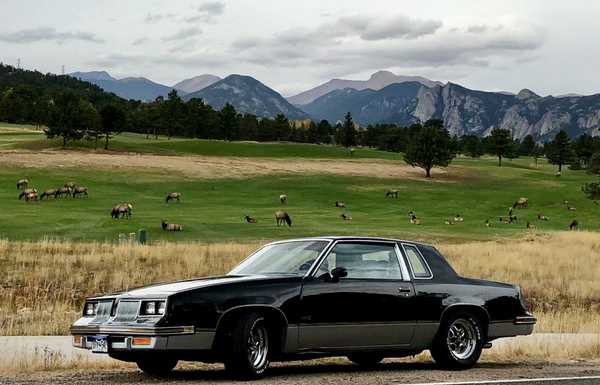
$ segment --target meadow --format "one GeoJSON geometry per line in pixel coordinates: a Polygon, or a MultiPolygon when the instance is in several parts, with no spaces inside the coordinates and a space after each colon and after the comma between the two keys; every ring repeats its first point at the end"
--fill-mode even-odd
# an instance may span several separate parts
{"type": "Polygon", "coordinates": [[[150,241],[247,241],[327,234],[358,234],[413,238],[430,241],[447,240],[483,240],[519,236],[527,232],[527,221],[541,231],[565,230],[575,218],[583,230],[598,230],[600,207],[586,198],[580,190],[581,185],[592,179],[584,171],[565,170],[561,178],[554,177],[554,167],[540,160],[537,167],[529,157],[506,161],[500,169],[492,156],[479,159],[457,158],[448,169],[435,170],[431,179],[424,178],[422,170],[409,167],[400,160],[400,155],[367,149],[358,150],[352,157],[341,147],[279,143],[254,144],[172,139],[146,140],[142,135],[124,134],[118,136],[114,143],[129,143],[129,150],[104,152],[79,147],[30,149],[31,145],[41,141],[40,134],[13,129],[0,133],[0,209],[8,220],[0,221],[0,237],[12,240],[35,240],[47,237],[60,239],[111,241],[142,228],[148,230],[150,241]],[[28,203],[19,201],[15,181],[24,177],[40,190],[62,186],[67,180],[89,187],[90,197],[79,199],[68,198],[28,203]],[[282,207],[278,198],[283,192],[290,197],[286,209],[294,220],[291,228],[276,228],[273,212],[282,207]],[[522,196],[530,199],[529,208],[515,211],[519,221],[510,225],[499,223],[498,218],[506,215],[513,202],[522,196]],[[119,202],[131,202],[134,207],[132,219],[115,220],[110,217],[110,209],[119,202]],[[183,233],[165,233],[160,228],[161,219],[184,225],[183,233]],[[165,204],[164,198],[171,191],[181,192],[184,196],[180,203],[165,204]],[[147,146],[171,146],[172,153],[148,152],[147,146]],[[418,226],[409,224],[407,213],[413,210],[422,223],[418,226]],[[399,199],[385,198],[386,189],[399,189],[399,199]],[[444,223],[459,213],[465,221],[451,226],[444,223]],[[245,223],[244,215],[256,217],[259,222],[254,225],[245,223]],[[336,199],[345,202],[346,209],[334,208],[336,199]],[[353,221],[341,221],[341,212],[351,215],[353,221]],[[548,217],[550,221],[538,221],[539,212],[548,217]],[[577,211],[568,211],[565,199],[577,211]],[[287,153],[290,157],[280,158],[281,153],[287,153]],[[293,157],[299,151],[304,157],[293,157]],[[484,226],[487,219],[492,227],[484,226]]]}

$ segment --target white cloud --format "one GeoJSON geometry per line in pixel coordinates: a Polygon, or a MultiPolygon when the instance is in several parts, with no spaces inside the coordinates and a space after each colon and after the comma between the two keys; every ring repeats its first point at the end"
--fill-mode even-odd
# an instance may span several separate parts
{"type": "Polygon", "coordinates": [[[6,33],[0,33],[0,41],[3,41],[13,43],[28,43],[44,41],[57,41],[62,42],[71,40],[88,41],[86,42],[100,43],[104,41],[93,33],[79,31],[69,32],[58,32],[54,27],[37,27],[39,28],[27,29],[23,29],[18,31],[6,33]]]}

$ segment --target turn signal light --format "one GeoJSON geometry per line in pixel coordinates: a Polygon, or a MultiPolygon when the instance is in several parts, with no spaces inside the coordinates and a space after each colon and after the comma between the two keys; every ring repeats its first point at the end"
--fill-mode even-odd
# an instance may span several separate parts
{"type": "Polygon", "coordinates": [[[75,336],[73,336],[73,345],[76,346],[81,346],[82,337],[77,335],[75,336]]]}
{"type": "Polygon", "coordinates": [[[135,346],[144,345],[151,345],[151,338],[149,337],[135,337],[133,338],[132,339],[132,345],[137,345],[135,346]]]}

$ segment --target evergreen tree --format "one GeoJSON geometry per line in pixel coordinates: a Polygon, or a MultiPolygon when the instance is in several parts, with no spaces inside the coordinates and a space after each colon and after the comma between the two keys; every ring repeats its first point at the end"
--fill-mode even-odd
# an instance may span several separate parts
{"type": "Polygon", "coordinates": [[[112,136],[118,134],[124,130],[126,123],[126,115],[124,110],[119,106],[115,104],[107,104],[100,112],[100,118],[99,133],[105,138],[104,149],[107,150],[109,142],[112,136]]]}
{"type": "Polygon", "coordinates": [[[317,127],[318,137],[318,142],[321,143],[325,143],[327,144],[331,142],[332,128],[330,124],[327,120],[321,120],[318,125],[317,127]]]}
{"type": "Polygon", "coordinates": [[[431,176],[431,169],[434,167],[447,167],[455,156],[450,147],[450,136],[443,126],[443,122],[439,120],[430,120],[423,125],[411,138],[408,144],[404,157],[405,162],[414,167],[419,167],[425,170],[427,178],[431,176]]]}
{"type": "Polygon", "coordinates": [[[498,166],[501,167],[502,165],[502,158],[504,157],[512,151],[513,151],[513,142],[510,130],[496,128],[492,130],[490,135],[488,139],[488,143],[490,147],[491,152],[498,157],[498,166]]]}
{"type": "Polygon", "coordinates": [[[237,135],[238,128],[238,124],[237,113],[233,105],[227,103],[220,112],[220,117],[222,134],[225,139],[230,141],[235,139],[237,135]]]}
{"type": "Polygon", "coordinates": [[[561,130],[550,143],[547,144],[546,149],[546,155],[550,163],[554,165],[558,165],[558,173],[562,172],[562,166],[569,163],[573,161],[574,155],[569,137],[565,131],[561,130]]]}
{"type": "Polygon", "coordinates": [[[525,156],[532,156],[535,148],[536,147],[536,143],[532,135],[527,135],[520,144],[519,147],[519,154],[525,156]]]}
{"type": "Polygon", "coordinates": [[[345,116],[343,128],[343,132],[342,143],[347,148],[356,145],[356,134],[353,120],[350,111],[345,116]]]}

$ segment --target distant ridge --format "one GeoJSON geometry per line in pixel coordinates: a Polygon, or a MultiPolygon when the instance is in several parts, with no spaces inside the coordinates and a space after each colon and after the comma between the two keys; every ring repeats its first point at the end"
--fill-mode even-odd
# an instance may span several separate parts
{"type": "Polygon", "coordinates": [[[75,72],[68,75],[81,80],[87,81],[100,87],[107,92],[111,92],[125,99],[131,99],[149,102],[155,100],[158,96],[166,97],[174,88],[157,83],[143,77],[130,77],[121,79],[117,79],[113,77],[105,71],[93,71],[89,72],[75,72]]]}
{"type": "Polygon", "coordinates": [[[186,95],[183,99],[188,100],[192,98],[201,98],[215,109],[220,110],[227,102],[234,106],[238,112],[253,114],[260,117],[274,117],[279,114],[283,114],[290,119],[304,119],[309,117],[306,113],[291,104],[276,91],[268,87],[259,81],[249,76],[237,75],[231,75],[199,91],[186,95]]]}
{"type": "Polygon", "coordinates": [[[299,106],[305,105],[330,92],[335,90],[339,90],[348,88],[358,90],[371,89],[377,91],[391,84],[407,82],[418,82],[428,87],[432,87],[436,85],[443,85],[441,82],[433,81],[420,76],[407,76],[397,75],[388,71],[377,71],[367,80],[357,80],[333,79],[323,84],[294,96],[289,97],[288,101],[293,104],[299,106]]]}
{"type": "Polygon", "coordinates": [[[199,91],[213,84],[222,79],[216,75],[205,74],[186,79],[174,85],[173,88],[177,89],[178,91],[182,91],[186,93],[191,93],[199,91]]]}

